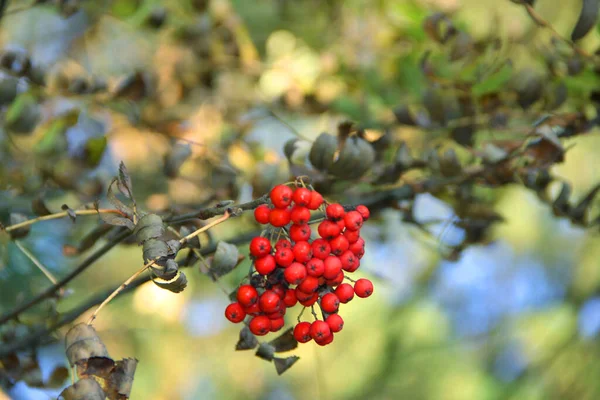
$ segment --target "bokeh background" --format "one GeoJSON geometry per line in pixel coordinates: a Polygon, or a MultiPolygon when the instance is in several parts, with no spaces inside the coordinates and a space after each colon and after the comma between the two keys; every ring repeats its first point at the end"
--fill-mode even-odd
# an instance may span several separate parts
{"type": "MultiPolygon", "coordinates": [[[[123,84],[123,77],[134,72],[137,85],[122,99],[52,95],[43,98],[42,122],[29,136],[0,133],[3,145],[25,149],[21,161],[32,153],[52,162],[54,174],[77,185],[78,196],[47,184],[32,171],[41,166],[39,160],[14,169],[8,161],[1,169],[0,213],[30,210],[26,194],[42,193],[50,209],[98,197],[97,186],[109,182],[122,159],[130,170],[137,199],[148,210],[185,210],[225,198],[242,202],[265,193],[272,184],[286,180],[291,173],[283,149],[285,142],[299,136],[309,141],[348,118],[375,126],[375,121],[392,121],[394,106],[418,101],[426,84],[418,62],[425,51],[437,48],[423,30],[423,20],[434,11],[448,12],[455,24],[477,39],[493,35],[512,45],[491,56],[509,58],[516,65],[538,65],[531,53],[549,39],[551,33],[538,29],[520,6],[509,1],[449,0],[248,1],[124,0],[96,2],[81,0],[80,9],[66,18],[50,6],[27,7],[26,2],[12,2],[0,25],[2,48],[28,53],[35,65],[49,72],[48,90],[75,89],[79,77],[89,84],[100,75],[111,90],[123,84]],[[76,122],[65,129],[63,148],[46,138],[54,114],[78,109],[76,122]],[[164,175],[165,160],[176,151],[190,154],[174,177],[164,175]],[[83,168],[74,168],[72,158],[87,159],[98,145],[94,138],[104,138],[98,158],[83,168]],[[152,86],[152,102],[137,95],[152,86]],[[38,144],[44,136],[52,151],[38,144]]],[[[359,274],[375,281],[375,295],[341,307],[346,324],[331,346],[301,345],[294,352],[302,359],[282,376],[251,352],[233,351],[240,330],[222,316],[228,300],[220,288],[195,267],[186,272],[190,285],[182,294],[173,294],[149,283],[109,304],[94,324],[114,359],[135,356],[139,361],[131,399],[409,399],[413,400],[600,399],[600,276],[598,228],[585,230],[553,215],[551,209],[523,186],[511,185],[489,191],[489,205],[505,219],[493,228],[487,241],[468,247],[455,261],[444,258],[444,248],[461,242],[465,233],[450,222],[456,217],[450,205],[428,193],[416,197],[413,214],[427,229],[403,221],[401,210],[382,210],[362,228],[368,244],[359,274]]],[[[38,321],[56,306],[59,313],[71,309],[89,296],[121,282],[141,266],[140,249],[136,245],[117,247],[69,285],[69,297],[43,305],[23,317],[25,321],[38,321]]],[[[84,234],[98,224],[95,217],[39,223],[22,242],[58,277],[66,274],[79,258],[64,255],[64,245],[76,245],[84,234]]],[[[0,309],[4,312],[48,286],[45,276],[12,244],[4,242],[0,264],[0,309]]],[[[569,141],[566,160],[551,171],[571,183],[578,199],[600,181],[600,140],[597,129],[569,141]]],[[[578,16],[580,2],[537,1],[536,11],[567,37],[578,16]]],[[[62,389],[41,389],[20,381],[0,394],[0,398],[54,399],[62,389]]],[[[66,364],[61,340],[39,350],[40,373],[45,381],[56,366],[66,364]]],[[[249,214],[212,229],[213,237],[224,240],[258,228],[249,214]]],[[[418,148],[437,138],[440,132],[397,126],[393,134],[418,148]]],[[[594,74],[573,77],[566,83],[574,97],[600,82],[594,74]]],[[[219,282],[229,292],[241,281],[248,266],[247,261],[219,282]]],[[[600,42],[595,31],[581,45],[593,50],[600,42]]],[[[533,122],[524,115],[521,128],[533,122]]],[[[332,199],[345,199],[333,190],[332,199]]],[[[19,91],[29,84],[20,80],[19,91]]]]}

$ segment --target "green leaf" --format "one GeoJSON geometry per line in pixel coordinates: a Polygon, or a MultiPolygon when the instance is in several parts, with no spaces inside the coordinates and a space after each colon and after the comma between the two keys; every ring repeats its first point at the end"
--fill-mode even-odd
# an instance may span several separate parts
{"type": "Polygon", "coordinates": [[[289,328],[283,333],[279,336],[270,342],[269,343],[275,350],[275,352],[281,352],[290,351],[297,348],[298,344],[297,340],[293,337],[293,328],[289,328]]]}
{"type": "Polygon", "coordinates": [[[233,270],[239,264],[239,249],[234,245],[221,241],[218,242],[216,251],[212,261],[210,270],[213,276],[217,278],[227,274],[233,270]]]}
{"type": "Polygon", "coordinates": [[[106,148],[107,144],[107,138],[105,136],[92,138],[88,140],[85,146],[85,151],[86,155],[85,159],[88,166],[93,167],[97,166],[101,160],[106,148]]]}
{"type": "Polygon", "coordinates": [[[506,64],[497,72],[486,79],[482,81],[475,84],[472,89],[475,96],[482,96],[482,95],[495,92],[501,89],[508,83],[512,76],[513,70],[512,66],[510,64],[506,64]]]}
{"type": "Polygon", "coordinates": [[[276,370],[279,376],[280,375],[282,374],[286,371],[297,362],[300,358],[297,356],[292,356],[284,359],[275,357],[273,361],[275,365],[276,370]]]}

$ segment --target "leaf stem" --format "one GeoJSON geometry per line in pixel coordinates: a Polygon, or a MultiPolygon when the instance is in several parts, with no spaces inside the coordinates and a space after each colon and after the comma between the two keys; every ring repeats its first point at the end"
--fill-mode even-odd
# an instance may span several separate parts
{"type": "MultiPolygon", "coordinates": [[[[51,272],[18,240],[14,240],[15,244],[28,259],[49,279],[51,283],[55,285],[57,284],[57,280],[51,272]]],[[[59,294],[61,297],[64,293],[64,288],[59,289],[59,294]]]]}

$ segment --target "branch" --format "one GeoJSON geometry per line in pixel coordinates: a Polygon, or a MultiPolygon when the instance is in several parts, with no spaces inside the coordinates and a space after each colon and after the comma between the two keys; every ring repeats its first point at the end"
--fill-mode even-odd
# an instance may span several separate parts
{"type": "Polygon", "coordinates": [[[189,213],[164,219],[165,222],[174,224],[183,222],[194,219],[199,219],[204,220],[212,218],[216,216],[222,215],[230,208],[234,207],[242,210],[243,211],[252,210],[263,204],[267,204],[269,200],[269,195],[266,194],[252,201],[234,206],[230,204],[218,205],[214,207],[203,209],[189,213]]]}
{"type": "MultiPolygon", "coordinates": [[[[70,216],[68,211],[61,212],[38,217],[33,219],[24,221],[10,226],[4,227],[5,231],[9,232],[16,229],[31,225],[38,222],[43,221],[63,218],[69,216],[70,216]]],[[[99,209],[97,210],[76,210],[73,212],[77,215],[97,215],[101,213],[114,213],[119,214],[125,217],[123,213],[118,210],[114,209],[99,209]]]]}

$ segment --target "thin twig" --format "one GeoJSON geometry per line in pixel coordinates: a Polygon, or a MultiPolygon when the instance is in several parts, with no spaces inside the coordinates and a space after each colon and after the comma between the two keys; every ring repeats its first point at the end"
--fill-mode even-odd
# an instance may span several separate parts
{"type": "MultiPolygon", "coordinates": [[[[63,218],[69,216],[69,211],[63,211],[65,212],[56,213],[38,217],[15,224],[4,228],[5,231],[9,232],[13,230],[28,226],[41,221],[45,221],[50,220],[63,218]]],[[[89,210],[76,210],[74,211],[76,215],[97,215],[101,213],[112,213],[119,214],[125,216],[121,211],[114,209],[91,209],[89,210]]]]}
{"type": "MultiPolygon", "coordinates": [[[[19,240],[14,240],[15,244],[30,261],[49,279],[52,284],[56,285],[57,281],[53,274],[25,247],[22,244],[19,240]]],[[[64,293],[64,288],[59,289],[59,294],[61,297],[64,293]]]]}

